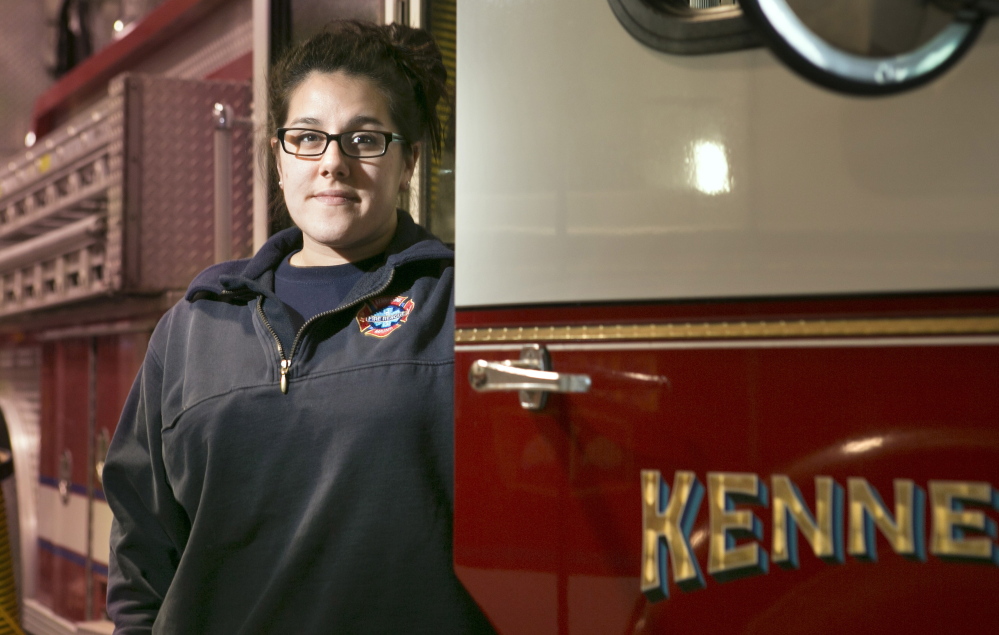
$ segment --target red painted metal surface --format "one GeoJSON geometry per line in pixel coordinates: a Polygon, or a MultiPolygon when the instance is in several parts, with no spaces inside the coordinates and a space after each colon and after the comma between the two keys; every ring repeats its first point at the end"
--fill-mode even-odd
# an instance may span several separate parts
{"type": "MultiPolygon", "coordinates": [[[[61,458],[67,451],[71,457],[70,491],[75,495],[85,495],[88,468],[89,356],[89,342],[85,338],[45,343],[42,347],[40,465],[40,488],[55,489],[61,477],[60,466],[61,458]]],[[[86,619],[86,554],[40,537],[38,553],[39,561],[37,599],[66,619],[80,621],[86,619]]],[[[37,511],[40,517],[58,518],[62,510],[56,510],[40,505],[37,511]]],[[[77,526],[70,530],[85,539],[87,526],[77,526]]],[[[40,500],[54,500],[53,495],[40,500]]]]}
{"type": "Polygon", "coordinates": [[[96,433],[100,434],[102,430],[107,430],[109,438],[113,435],[125,401],[141,365],[148,345],[149,333],[144,332],[98,337],[96,343],[97,358],[96,363],[97,380],[96,423],[96,433]]]}
{"type": "Polygon", "coordinates": [[[40,477],[56,480],[60,478],[60,457],[68,450],[72,456],[72,483],[83,486],[87,479],[89,384],[89,344],[84,338],[46,343],[42,349],[42,379],[40,388],[41,406],[41,426],[40,477]]]}
{"type": "Polygon", "coordinates": [[[253,52],[244,55],[236,59],[205,77],[206,80],[252,81],[253,72],[252,63],[253,52]]]}
{"type": "Polygon", "coordinates": [[[108,576],[101,574],[94,574],[93,579],[94,583],[92,588],[93,596],[94,618],[102,620],[107,618],[106,609],[107,583],[108,576]]]}
{"type": "MultiPolygon", "coordinates": [[[[113,434],[125,400],[144,356],[150,334],[143,332],[73,338],[44,343],[42,348],[40,488],[55,489],[60,478],[60,458],[67,449],[72,454],[72,475],[70,489],[74,496],[86,496],[89,471],[96,468],[88,462],[90,395],[91,342],[95,343],[96,385],[93,404],[97,434],[106,429],[109,439],[113,434]]],[[[86,553],[43,537],[39,541],[39,570],[37,598],[66,620],[79,621],[86,619],[86,553]]],[[[107,579],[105,564],[94,561],[91,574],[91,585],[93,617],[98,618],[104,614],[107,579]]],[[[61,529],[85,545],[88,530],[82,516],[74,517],[81,524],[61,529]]],[[[42,506],[37,510],[40,518],[70,518],[66,511],[42,506]]],[[[93,484],[95,497],[102,497],[100,483],[95,477],[93,484]]],[[[51,501],[55,498],[49,495],[41,500],[51,501]]]]}
{"type": "MultiPolygon", "coordinates": [[[[584,350],[552,350],[554,371],[591,375],[593,386],[589,394],[553,395],[542,413],[521,410],[515,393],[474,393],[465,376],[474,359],[516,359],[517,351],[459,349],[456,358],[456,487],[455,560],[461,578],[502,633],[846,633],[999,632],[994,598],[999,589],[999,566],[946,563],[931,553],[921,563],[898,556],[878,531],[876,564],[846,556],[843,564],[827,564],[815,558],[807,542],[799,538],[800,568],[788,571],[772,564],[768,574],[721,583],[707,573],[708,512],[702,503],[691,534],[691,544],[705,576],[706,589],[687,593],[670,584],[670,598],[653,604],[640,593],[642,522],[640,470],[655,468],[672,487],[674,471],[691,470],[705,484],[708,472],[753,472],[769,485],[771,474],[788,475],[814,510],[814,476],[830,476],[845,488],[847,477],[865,477],[893,510],[893,479],[908,478],[925,491],[929,480],[983,481],[999,485],[999,345],[968,342],[930,345],[915,339],[908,345],[775,345],[730,341],[713,348],[630,348],[611,344],[584,350]]],[[[458,326],[532,326],[540,324],[621,323],[743,315],[756,320],[804,314],[813,317],[994,314],[997,297],[980,295],[929,299],[828,300],[526,309],[459,312],[458,326]]],[[[772,508],[740,504],[761,519],[763,550],[771,551],[772,508]]],[[[999,520],[996,510],[982,508],[988,519],[999,520]]],[[[931,519],[929,509],[925,521],[928,541],[931,519]]]]}
{"type": "Polygon", "coordinates": [[[85,620],[85,608],[86,586],[85,569],[81,562],[71,560],[49,548],[41,547],[38,551],[38,587],[36,591],[36,599],[50,608],[64,619],[75,621],[85,620]]]}

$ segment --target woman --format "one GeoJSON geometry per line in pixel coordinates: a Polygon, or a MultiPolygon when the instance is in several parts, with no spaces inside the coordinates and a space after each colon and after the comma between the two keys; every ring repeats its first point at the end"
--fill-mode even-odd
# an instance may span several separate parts
{"type": "Polygon", "coordinates": [[[107,607],[119,633],[459,633],[489,631],[488,623],[455,577],[451,562],[453,321],[451,252],[394,206],[398,194],[407,189],[425,139],[436,148],[441,136],[435,108],[447,78],[437,48],[426,33],[403,27],[342,23],[288,52],[271,77],[272,154],[283,198],[295,227],[275,234],[252,259],[215,265],[196,277],[184,299],[160,321],[122,416],[104,468],[104,489],[114,515],[107,607]]]}

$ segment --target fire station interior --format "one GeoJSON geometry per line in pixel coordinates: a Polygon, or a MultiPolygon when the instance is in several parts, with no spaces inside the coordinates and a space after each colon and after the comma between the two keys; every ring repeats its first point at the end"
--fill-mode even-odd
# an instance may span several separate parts
{"type": "MultiPolygon", "coordinates": [[[[248,256],[276,226],[266,219],[266,196],[274,196],[275,185],[255,174],[253,86],[287,44],[313,36],[335,18],[426,27],[436,36],[453,79],[455,71],[455,1],[449,0],[41,0],[5,3],[0,28],[0,274],[0,492],[0,631],[15,633],[111,633],[104,610],[110,517],[101,489],[101,466],[119,413],[159,315],[176,300],[196,272],[217,260],[248,256]],[[219,206],[226,206],[224,236],[214,231],[219,206]],[[162,169],[163,160],[178,166],[173,172],[162,169]],[[221,178],[233,183],[231,188],[217,188],[221,178]]],[[[452,104],[441,104],[440,113],[451,122],[442,155],[421,162],[413,188],[399,204],[446,242],[453,242],[454,137],[452,104]]]]}
{"type": "MultiPolygon", "coordinates": [[[[250,256],[278,226],[268,217],[269,201],[280,193],[254,154],[263,130],[263,83],[268,67],[289,44],[309,38],[335,18],[407,24],[430,30],[439,44],[450,78],[451,99],[439,106],[446,136],[441,154],[421,156],[413,186],[399,202],[418,222],[459,251],[457,277],[461,277],[461,227],[456,227],[458,128],[458,0],[17,0],[0,5],[0,267],[0,633],[100,634],[113,632],[105,610],[111,513],[102,491],[101,468],[121,410],[159,317],[180,298],[192,277],[213,262],[250,256]]],[[[587,0],[586,17],[598,12],[609,30],[591,45],[636,46],[636,60],[667,60],[687,78],[714,56],[713,78],[747,68],[768,78],[785,72],[798,82],[849,105],[921,89],[931,93],[974,44],[999,7],[989,0],[853,1],[838,4],[785,0],[587,0]],[[758,52],[749,64],[732,61],[745,50],[758,52]],[[842,25],[862,22],[863,33],[842,25]]],[[[714,203],[732,187],[728,149],[709,144],[680,169],[696,184],[692,196],[714,203]]],[[[477,155],[488,163],[501,150],[515,164],[534,139],[515,128],[477,155]]],[[[637,135],[636,145],[664,120],[657,114],[642,121],[619,122],[620,132],[593,138],[593,144],[615,145],[625,133],[637,135]]],[[[510,10],[527,22],[529,2],[469,0],[468,17],[510,10]]],[[[573,251],[563,245],[547,251],[551,231],[523,251],[540,260],[573,251]]],[[[560,23],[574,25],[576,8],[564,0],[552,1],[560,23]]],[[[528,271],[527,267],[503,255],[481,269],[528,271]]],[[[471,317],[461,333],[473,337],[492,326],[487,317],[471,317]]],[[[539,301],[537,333],[556,322],[539,301]]],[[[509,111],[528,110],[531,96],[513,94],[509,111]]],[[[613,72],[613,58],[594,61],[592,73],[613,72]]],[[[679,91],[676,100],[686,108],[704,98],[679,91]]],[[[646,230],[616,226],[608,235],[628,237],[646,230]]],[[[593,304],[589,297],[562,303],[577,312],[593,304]]],[[[563,618],[567,585],[560,583],[558,618],[563,618]]],[[[656,374],[620,371],[619,376],[646,380],[656,374]]],[[[638,315],[652,314],[647,297],[637,304],[638,315]]],[[[499,134],[482,124],[477,140],[499,134]]],[[[879,197],[892,188],[876,183],[869,187],[879,197]]],[[[638,509],[638,471],[628,476],[636,487],[634,511],[638,509]]],[[[473,27],[487,32],[492,26],[482,18],[473,27]]],[[[507,403],[496,411],[524,414],[507,403]]],[[[475,348],[496,342],[470,339],[475,348]]],[[[604,114],[588,103],[581,111],[604,114]]],[[[636,581],[628,592],[641,599],[636,581]]],[[[545,48],[544,41],[519,44],[545,48]]],[[[615,360],[626,366],[630,352],[615,360]]],[[[994,139],[994,126],[981,138],[994,139]]]]}

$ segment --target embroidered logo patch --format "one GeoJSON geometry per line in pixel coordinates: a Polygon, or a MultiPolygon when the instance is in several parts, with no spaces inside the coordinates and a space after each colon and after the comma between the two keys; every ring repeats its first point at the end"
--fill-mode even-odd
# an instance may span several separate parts
{"type": "Polygon", "coordinates": [[[406,322],[415,305],[412,300],[404,296],[377,298],[368,302],[358,311],[356,319],[362,334],[380,338],[386,337],[406,322]]]}

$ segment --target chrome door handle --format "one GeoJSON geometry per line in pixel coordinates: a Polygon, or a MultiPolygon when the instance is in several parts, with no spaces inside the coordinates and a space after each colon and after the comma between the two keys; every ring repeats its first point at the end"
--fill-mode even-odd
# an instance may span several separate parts
{"type": "Polygon", "coordinates": [[[568,393],[582,393],[590,390],[591,380],[587,375],[568,374],[549,371],[543,371],[521,366],[518,362],[507,361],[499,362],[489,362],[483,359],[474,362],[470,371],[470,382],[477,391],[538,391],[568,393]]]}
{"type": "Polygon", "coordinates": [[[485,360],[478,360],[473,363],[469,371],[469,382],[474,389],[481,392],[504,391],[518,391],[522,408],[532,410],[541,410],[544,406],[549,392],[567,393],[587,393],[591,386],[591,379],[588,375],[560,373],[550,370],[551,364],[547,349],[539,345],[533,345],[522,348],[520,360],[507,360],[500,362],[492,362],[485,360]]]}

